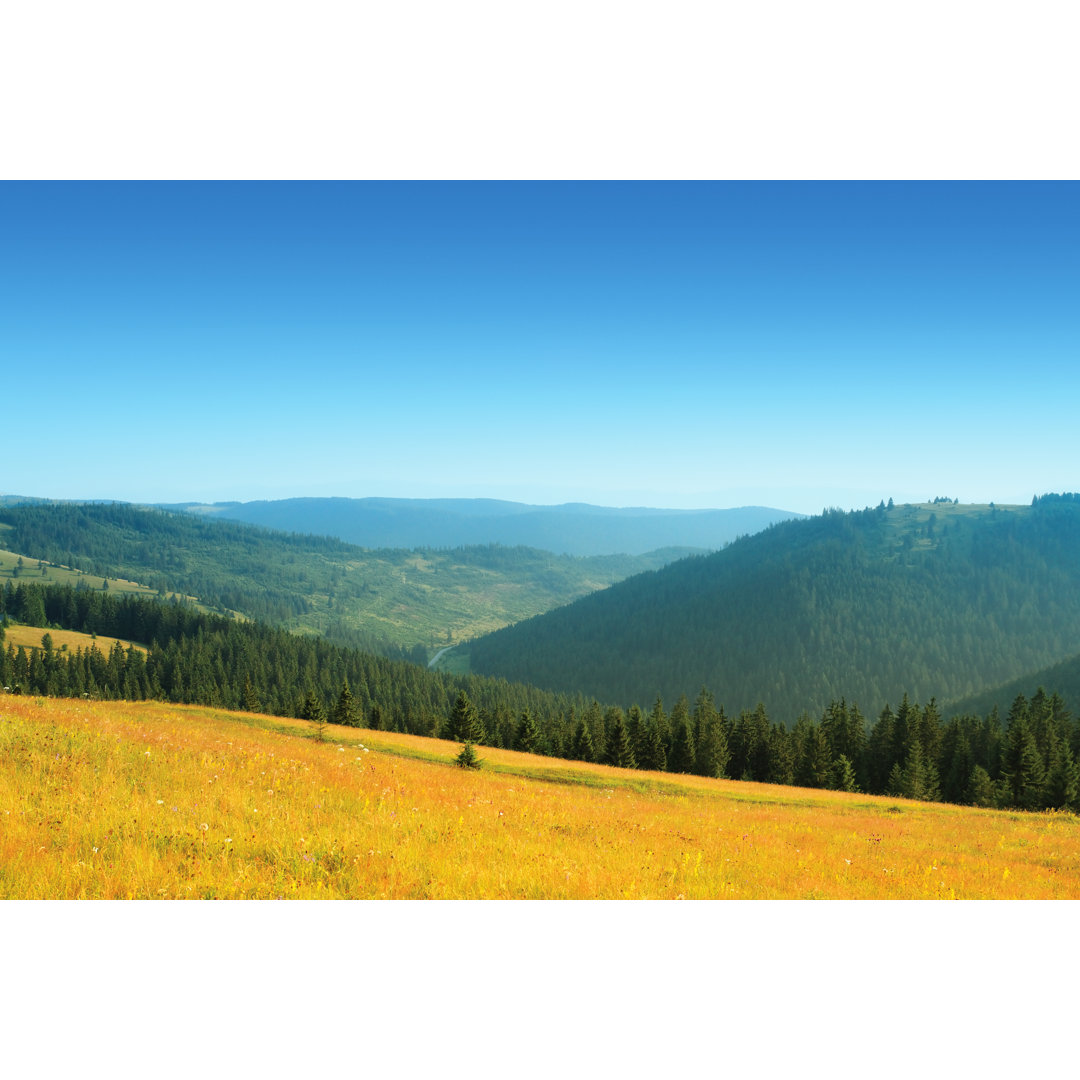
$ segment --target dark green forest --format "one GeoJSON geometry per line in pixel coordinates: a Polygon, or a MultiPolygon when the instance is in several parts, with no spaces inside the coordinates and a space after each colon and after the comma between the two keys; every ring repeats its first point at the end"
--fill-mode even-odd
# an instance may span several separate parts
{"type": "Polygon", "coordinates": [[[734,710],[753,709],[759,701],[790,726],[804,710],[818,716],[835,700],[898,701],[905,692],[919,700],[956,700],[1080,653],[1080,502],[1071,496],[1037,498],[1030,507],[958,506],[948,500],[917,506],[885,505],[855,513],[826,512],[820,517],[778,524],[712,555],[691,558],[626,580],[606,590],[469,643],[472,671],[602,699],[671,700],[710,685],[734,710]]]}
{"type": "Polygon", "coordinates": [[[895,710],[886,704],[871,724],[855,704],[842,698],[831,702],[816,719],[804,712],[791,728],[771,720],[762,704],[732,716],[702,687],[692,706],[683,694],[668,712],[660,698],[646,711],[634,703],[629,709],[474,676],[452,677],[253,622],[237,622],[183,605],[89,589],[8,583],[1,594],[3,617],[43,629],[40,649],[0,645],[0,686],[11,693],[196,703],[454,739],[624,767],[1021,809],[1080,809],[1080,727],[1058,694],[1017,695],[1004,722],[996,709],[982,717],[967,713],[944,721],[934,698],[921,707],[903,696],[895,710]],[[48,631],[59,627],[149,644],[148,652],[116,644],[105,654],[95,646],[72,651],[55,649],[48,631]]]}
{"type": "Polygon", "coordinates": [[[134,700],[156,699],[266,712],[274,715],[301,716],[313,700],[332,712],[346,683],[354,705],[352,723],[426,735],[436,734],[462,690],[483,709],[492,735],[509,722],[510,712],[529,710],[546,723],[554,716],[583,706],[584,699],[555,695],[524,686],[511,687],[502,680],[441,675],[411,663],[370,654],[253,621],[238,621],[198,610],[191,606],[93,589],[8,583],[0,593],[0,615],[18,623],[48,629],[64,629],[114,637],[148,646],[148,652],[115,646],[106,654],[95,647],[66,652],[47,646],[29,650],[0,642],[0,679],[12,692],[134,700]]]}

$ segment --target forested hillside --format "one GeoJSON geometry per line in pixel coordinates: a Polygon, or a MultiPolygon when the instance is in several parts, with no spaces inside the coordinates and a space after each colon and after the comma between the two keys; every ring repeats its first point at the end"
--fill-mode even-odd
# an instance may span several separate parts
{"type": "Polygon", "coordinates": [[[485,545],[523,546],[572,555],[644,554],[667,546],[715,551],[739,536],[757,532],[771,523],[801,516],[784,510],[753,506],[728,509],[688,510],[601,507],[585,504],[542,506],[488,499],[297,498],[243,503],[193,504],[182,507],[200,515],[243,521],[278,530],[329,535],[370,548],[451,547],[485,545]]]}
{"type": "Polygon", "coordinates": [[[433,673],[408,662],[388,659],[254,622],[242,622],[197,611],[192,606],[83,588],[8,583],[0,593],[0,619],[42,628],[41,640],[52,627],[111,637],[146,645],[147,651],[115,645],[106,654],[97,648],[61,650],[46,641],[37,649],[15,648],[0,635],[0,685],[17,692],[63,696],[87,696],[133,700],[156,698],[297,716],[317,707],[332,716],[345,684],[351,688],[349,723],[431,735],[445,725],[457,695],[464,690],[485,714],[492,739],[502,738],[500,726],[516,729],[516,717],[526,709],[545,725],[585,704],[583,700],[473,676],[455,677],[433,673]]]}
{"type": "Polygon", "coordinates": [[[0,548],[105,578],[129,577],[158,590],[183,592],[222,612],[231,612],[383,654],[426,662],[431,651],[559,605],[639,571],[666,564],[686,553],[672,549],[643,556],[570,557],[532,549],[491,546],[450,550],[366,550],[329,537],[267,531],[253,526],[122,504],[30,503],[0,508],[0,548]]]}
{"type": "Polygon", "coordinates": [[[8,583],[0,594],[0,683],[3,693],[133,700],[152,699],[221,706],[340,724],[435,736],[631,768],[894,795],[908,798],[1034,809],[1080,809],[1080,728],[1060,695],[1038,689],[1030,699],[1018,694],[1004,724],[996,710],[983,717],[963,715],[944,722],[934,699],[922,707],[903,696],[897,708],[884,707],[871,727],[855,702],[832,701],[817,720],[804,713],[791,729],[770,720],[763,706],[729,715],[703,687],[692,705],[681,695],[668,712],[659,698],[647,712],[634,703],[628,709],[492,679],[436,675],[409,663],[388,660],[250,622],[240,622],[200,612],[187,605],[89,589],[8,583]],[[61,628],[91,636],[89,646],[57,646],[61,628]],[[22,641],[32,640],[31,628],[41,629],[38,646],[3,641],[13,619],[22,641]],[[96,645],[98,635],[116,638],[106,654],[96,645]]]}
{"type": "Polygon", "coordinates": [[[1018,677],[1000,685],[963,698],[949,701],[944,711],[948,714],[971,714],[984,715],[995,709],[1004,716],[1018,695],[1030,695],[1033,688],[1041,686],[1049,688],[1069,701],[1080,701],[1080,655],[1076,655],[1058,663],[1018,677]]]}
{"type": "Polygon", "coordinates": [[[753,708],[760,700],[773,716],[790,725],[804,709],[815,715],[841,696],[861,702],[897,702],[905,692],[919,698],[957,699],[1080,652],[1080,502],[1061,496],[1040,498],[1030,507],[959,506],[947,500],[915,506],[885,506],[847,514],[835,511],[807,520],[781,523],[710,556],[688,559],[471,643],[472,670],[605,699],[650,700],[659,694],[669,700],[707,684],[731,709],[753,708]]]}

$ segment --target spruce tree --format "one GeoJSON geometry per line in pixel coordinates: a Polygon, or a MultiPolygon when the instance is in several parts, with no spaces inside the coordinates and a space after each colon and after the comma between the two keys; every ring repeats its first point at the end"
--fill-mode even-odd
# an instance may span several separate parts
{"type": "Polygon", "coordinates": [[[527,709],[522,712],[516,738],[515,748],[520,751],[530,753],[539,753],[541,742],[540,732],[530,711],[527,709]]]}
{"type": "Polygon", "coordinates": [[[578,726],[575,732],[572,747],[572,755],[575,759],[587,762],[595,762],[595,753],[591,734],[584,714],[579,721],[578,726]]]}
{"type": "Polygon", "coordinates": [[[479,743],[484,740],[484,730],[477,711],[472,704],[464,690],[460,690],[445,731],[441,737],[456,741],[479,743]]]}
{"type": "Polygon", "coordinates": [[[677,773],[693,773],[696,755],[692,730],[688,719],[683,718],[675,728],[670,766],[670,771],[677,773]]]}
{"type": "Polygon", "coordinates": [[[252,683],[249,676],[246,676],[243,693],[244,707],[247,712],[254,713],[258,713],[262,711],[262,704],[258,692],[252,683]]]}
{"type": "Polygon", "coordinates": [[[1001,760],[1001,773],[1008,806],[1022,809],[1037,809],[1042,805],[1044,773],[1043,765],[1034,736],[1028,724],[1028,705],[1022,694],[1017,696],[1010,711],[1001,760]]]}
{"type": "Polygon", "coordinates": [[[338,725],[347,726],[356,726],[356,719],[352,696],[347,680],[344,680],[333,710],[333,722],[338,725]]]}
{"type": "Polygon", "coordinates": [[[831,771],[828,785],[831,789],[850,792],[857,791],[856,777],[854,769],[846,755],[842,754],[835,761],[831,771]]]}
{"type": "Polygon", "coordinates": [[[458,765],[463,768],[479,769],[482,764],[482,759],[476,754],[473,742],[467,739],[463,744],[460,751],[455,760],[458,765]]]}
{"type": "Polygon", "coordinates": [[[626,768],[636,768],[636,762],[628,732],[624,722],[621,710],[617,710],[613,718],[612,727],[607,740],[607,762],[615,767],[626,768]]]}
{"type": "Polygon", "coordinates": [[[650,717],[643,720],[643,729],[642,752],[637,758],[639,765],[642,769],[653,771],[665,771],[667,767],[667,756],[661,731],[658,724],[650,717]]]}
{"type": "Polygon", "coordinates": [[[978,807],[990,807],[994,805],[995,799],[994,785],[988,772],[980,765],[976,764],[972,769],[964,797],[964,802],[970,805],[978,807]]]}
{"type": "Polygon", "coordinates": [[[1077,808],[1080,791],[1080,772],[1067,742],[1057,742],[1053,750],[1045,786],[1045,804],[1047,808],[1062,810],[1072,810],[1077,808]]]}
{"type": "Polygon", "coordinates": [[[309,691],[304,701],[300,716],[316,725],[316,736],[319,741],[323,741],[325,737],[326,714],[322,702],[314,691],[309,691]]]}

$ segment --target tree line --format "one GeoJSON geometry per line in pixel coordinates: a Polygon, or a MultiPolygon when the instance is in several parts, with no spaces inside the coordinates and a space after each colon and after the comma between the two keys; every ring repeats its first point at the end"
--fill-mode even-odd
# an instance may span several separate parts
{"type": "Polygon", "coordinates": [[[771,720],[762,704],[729,717],[704,686],[692,705],[683,694],[668,711],[659,697],[648,711],[544,692],[529,686],[473,676],[450,676],[251,622],[235,622],[180,604],[82,589],[9,583],[0,594],[3,615],[43,629],[41,649],[0,645],[0,685],[14,692],[56,696],[163,700],[303,717],[310,720],[425,735],[624,767],[998,807],[1080,810],[1080,727],[1059,695],[1038,689],[1030,699],[1018,694],[1003,722],[995,708],[982,717],[966,714],[944,720],[934,698],[921,707],[904,696],[895,710],[886,704],[871,724],[855,703],[836,698],[817,718],[803,712],[792,727],[771,720]],[[96,647],[57,650],[48,631],[58,627],[145,643],[148,651],[115,643],[106,653],[96,647]]]}

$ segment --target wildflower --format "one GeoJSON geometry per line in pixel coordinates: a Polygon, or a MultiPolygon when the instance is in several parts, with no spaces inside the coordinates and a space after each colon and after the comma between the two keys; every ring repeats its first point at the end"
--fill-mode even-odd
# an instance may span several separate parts
{"type": "Polygon", "coordinates": [[[233,842],[231,837],[225,839],[225,843],[229,844],[233,842]]]}
{"type": "Polygon", "coordinates": [[[158,799],[157,801],[157,805],[163,805],[164,801],[165,800],[158,799]]]}
{"type": "Polygon", "coordinates": [[[207,823],[203,823],[200,825],[200,829],[205,832],[208,831],[209,827],[207,823]]]}

